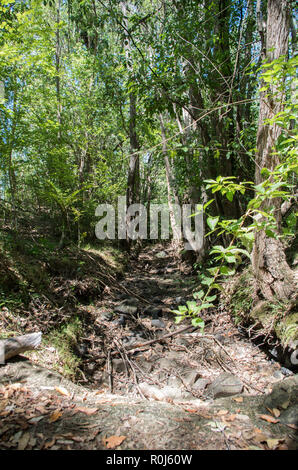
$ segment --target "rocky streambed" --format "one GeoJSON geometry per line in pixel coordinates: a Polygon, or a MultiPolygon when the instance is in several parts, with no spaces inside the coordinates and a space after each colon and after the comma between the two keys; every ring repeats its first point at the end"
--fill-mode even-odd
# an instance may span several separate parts
{"type": "Polygon", "coordinates": [[[31,420],[40,417],[21,432],[27,432],[27,448],[80,448],[101,449],[108,448],[131,449],[240,449],[244,448],[279,449],[297,448],[298,409],[297,394],[298,384],[297,375],[269,357],[236,328],[222,305],[204,316],[205,330],[203,334],[188,325],[176,325],[171,310],[191,299],[193,290],[198,284],[198,278],[175,257],[172,251],[160,246],[144,249],[118,287],[113,286],[99,302],[83,307],[93,322],[77,347],[77,353],[81,358],[82,379],[75,385],[58,374],[38,366],[38,351],[31,355],[31,361],[15,359],[0,368],[1,392],[4,433],[3,448],[17,447],[20,441],[15,438],[13,417],[4,410],[24,410],[18,422],[28,423],[27,412],[31,420]],[[38,400],[45,404],[38,409],[38,400]],[[27,408],[18,402],[27,402],[27,408]],[[56,419],[51,417],[56,410],[56,419]],[[109,445],[109,436],[114,438],[109,445]],[[80,428],[82,418],[85,424],[80,428]]]}

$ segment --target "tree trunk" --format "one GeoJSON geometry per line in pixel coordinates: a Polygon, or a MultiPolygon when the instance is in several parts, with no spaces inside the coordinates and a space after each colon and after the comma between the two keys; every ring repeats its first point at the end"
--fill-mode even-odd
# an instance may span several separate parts
{"type": "MultiPolygon", "coordinates": [[[[137,107],[136,109],[137,97],[133,91],[129,93],[129,129],[130,151],[129,164],[127,180],[126,202],[128,207],[133,204],[140,202],[140,176],[139,151],[140,147],[137,135],[136,127],[137,107]]],[[[129,34],[129,27],[127,15],[128,10],[126,1],[122,1],[120,5],[122,11],[124,28],[124,47],[126,58],[126,63],[127,69],[131,77],[134,78],[134,73],[132,65],[131,52],[131,42],[129,34]]],[[[131,246],[131,241],[127,236],[126,243],[126,247],[129,251],[131,246]]],[[[128,219],[127,224],[131,221],[128,219]]]]}
{"type": "Polygon", "coordinates": [[[163,118],[161,113],[160,116],[160,120],[162,140],[162,146],[164,158],[166,173],[167,186],[168,202],[170,218],[170,221],[174,239],[178,243],[181,239],[181,230],[177,223],[175,216],[175,212],[173,207],[172,198],[172,192],[174,197],[175,205],[179,205],[179,198],[176,190],[174,178],[168,155],[166,140],[165,128],[163,118]]]}
{"type": "MultiPolygon", "coordinates": [[[[255,240],[252,258],[253,269],[256,281],[256,290],[258,295],[268,300],[275,296],[279,299],[288,298],[295,292],[295,283],[294,274],[287,263],[283,245],[279,239],[268,238],[263,230],[255,233],[255,240]]],[[[258,130],[257,135],[257,151],[255,177],[256,185],[262,181],[261,169],[265,167],[272,171],[279,162],[279,156],[275,152],[275,144],[282,131],[276,123],[268,124],[264,122],[283,110],[283,97],[281,92],[277,90],[276,85],[271,85],[269,91],[261,93],[258,130]]],[[[266,59],[270,62],[282,56],[287,54],[288,48],[289,24],[290,14],[288,0],[268,0],[266,31],[263,35],[265,42],[263,49],[266,59]]],[[[262,208],[266,210],[269,205],[276,208],[276,218],[279,225],[281,217],[280,205],[281,199],[276,198],[266,202],[262,208]]]]}

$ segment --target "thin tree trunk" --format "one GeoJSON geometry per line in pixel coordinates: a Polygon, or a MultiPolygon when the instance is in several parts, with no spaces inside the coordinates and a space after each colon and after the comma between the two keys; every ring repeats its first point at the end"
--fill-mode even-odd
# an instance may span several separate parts
{"type": "Polygon", "coordinates": [[[61,0],[58,0],[56,11],[56,20],[57,24],[56,37],[55,60],[56,76],[56,88],[57,110],[58,132],[58,140],[61,141],[61,116],[62,112],[61,97],[61,92],[60,87],[61,89],[60,76],[60,56],[61,52],[60,35],[60,27],[59,23],[60,23],[61,0]]]}
{"type": "Polygon", "coordinates": [[[10,134],[8,149],[8,169],[9,183],[11,195],[12,211],[12,224],[15,229],[16,227],[16,177],[15,172],[13,166],[13,153],[15,140],[15,136],[17,124],[17,92],[15,92],[14,97],[13,106],[11,136],[10,134]]]}
{"type": "Polygon", "coordinates": [[[170,221],[173,234],[174,240],[178,241],[181,240],[181,231],[178,225],[175,217],[175,213],[172,200],[172,195],[173,193],[175,204],[179,206],[179,198],[176,190],[174,177],[169,160],[166,139],[165,127],[162,114],[160,114],[160,120],[162,140],[162,146],[164,157],[165,166],[166,172],[167,190],[169,211],[170,215],[170,221]]]}

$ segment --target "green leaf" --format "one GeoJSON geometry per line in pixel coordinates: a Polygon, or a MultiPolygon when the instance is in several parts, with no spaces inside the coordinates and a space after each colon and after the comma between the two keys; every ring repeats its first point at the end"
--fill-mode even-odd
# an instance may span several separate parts
{"type": "Polygon", "coordinates": [[[187,301],[186,304],[187,302],[187,306],[189,310],[194,310],[197,306],[196,302],[194,301],[187,301]]]}
{"type": "Polygon", "coordinates": [[[181,316],[176,316],[175,319],[175,323],[178,324],[182,322],[184,320],[185,316],[179,315],[181,316]]]}
{"type": "Polygon", "coordinates": [[[203,320],[201,318],[197,317],[192,319],[192,325],[195,327],[200,327],[202,331],[203,329],[205,324],[203,320]]]}
{"type": "Polygon", "coordinates": [[[235,274],[235,269],[231,268],[227,266],[222,266],[220,269],[221,274],[225,275],[230,276],[235,274]]]}
{"type": "Polygon", "coordinates": [[[232,202],[233,201],[234,193],[230,191],[229,190],[226,194],[227,199],[232,202]]]}
{"type": "Polygon", "coordinates": [[[218,224],[219,218],[220,217],[208,217],[207,219],[207,223],[211,230],[214,230],[217,224],[218,224]]]}
{"type": "Polygon", "coordinates": [[[212,284],[213,280],[213,278],[204,277],[201,282],[204,285],[210,286],[212,284]]]}
{"type": "Polygon", "coordinates": [[[198,292],[193,293],[193,296],[194,298],[199,300],[200,299],[204,296],[204,292],[205,291],[201,290],[198,292]]]}
{"type": "Polygon", "coordinates": [[[206,299],[208,302],[213,302],[217,297],[217,295],[212,295],[214,296],[207,296],[206,299]]]}

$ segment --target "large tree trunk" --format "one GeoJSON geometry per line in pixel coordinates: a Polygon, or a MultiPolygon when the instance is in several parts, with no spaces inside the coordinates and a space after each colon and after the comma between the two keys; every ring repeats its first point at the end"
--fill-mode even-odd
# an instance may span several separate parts
{"type": "MultiPolygon", "coordinates": [[[[140,147],[137,134],[136,122],[137,118],[137,97],[133,91],[129,93],[129,130],[130,150],[126,197],[127,209],[131,204],[140,203],[140,172],[139,151],[140,147]]],[[[127,69],[131,77],[134,78],[134,74],[131,55],[131,41],[129,33],[129,26],[127,14],[128,14],[127,1],[121,1],[120,5],[123,17],[124,31],[124,47],[126,58],[126,63],[127,69]]],[[[128,251],[130,250],[132,241],[127,236],[125,245],[128,251]]],[[[131,219],[128,216],[127,221],[127,227],[129,224],[131,219]]]]}
{"type": "MultiPolygon", "coordinates": [[[[266,299],[270,299],[274,296],[280,299],[290,297],[295,291],[295,279],[292,271],[287,263],[283,245],[279,239],[268,238],[263,230],[256,233],[252,261],[258,295],[266,299]]],[[[271,85],[269,92],[261,93],[258,130],[257,135],[257,150],[255,180],[257,185],[262,181],[261,168],[267,168],[272,171],[279,162],[278,154],[274,153],[274,146],[281,133],[281,129],[276,123],[268,124],[264,122],[283,110],[283,95],[277,90],[275,85],[271,85]]],[[[270,62],[282,56],[287,54],[288,48],[289,25],[290,13],[288,0],[268,0],[266,32],[261,36],[266,37],[263,47],[265,58],[270,62]]],[[[277,198],[265,202],[263,209],[273,205],[276,209],[276,218],[279,226],[281,215],[281,200],[277,198]]]]}

